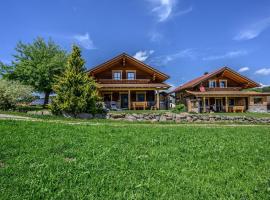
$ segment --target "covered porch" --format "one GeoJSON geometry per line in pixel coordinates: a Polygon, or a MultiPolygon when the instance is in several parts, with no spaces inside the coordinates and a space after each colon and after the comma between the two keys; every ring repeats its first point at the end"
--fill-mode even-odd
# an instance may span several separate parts
{"type": "Polygon", "coordinates": [[[115,110],[120,109],[130,109],[128,110],[135,109],[133,110],[140,109],[166,109],[165,103],[161,97],[160,91],[168,89],[170,86],[164,83],[150,83],[146,84],[99,84],[99,92],[104,102],[105,106],[109,109],[115,110]]]}
{"type": "Polygon", "coordinates": [[[247,111],[258,112],[267,112],[267,97],[270,94],[264,93],[259,93],[251,91],[220,91],[198,92],[188,91],[187,103],[188,111],[191,112],[203,113],[208,112],[243,112],[247,111]]]}
{"type": "Polygon", "coordinates": [[[249,109],[248,108],[248,97],[198,97],[193,99],[189,99],[188,104],[188,110],[191,112],[197,112],[201,113],[210,112],[244,112],[249,109]]]}
{"type": "Polygon", "coordinates": [[[110,109],[127,109],[131,110],[131,109],[135,110],[140,109],[146,110],[144,109],[160,109],[163,107],[162,104],[163,102],[160,101],[160,97],[159,90],[123,90],[119,91],[101,91],[100,94],[103,100],[106,107],[110,109]]]}

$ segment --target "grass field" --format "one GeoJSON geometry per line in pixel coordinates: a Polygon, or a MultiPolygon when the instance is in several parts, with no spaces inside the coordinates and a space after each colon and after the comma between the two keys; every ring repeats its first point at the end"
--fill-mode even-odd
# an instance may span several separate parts
{"type": "Polygon", "coordinates": [[[231,126],[158,124],[160,125],[146,124],[115,123],[107,122],[98,124],[94,122],[86,125],[43,122],[0,120],[0,199],[270,199],[270,126],[231,126]]]}

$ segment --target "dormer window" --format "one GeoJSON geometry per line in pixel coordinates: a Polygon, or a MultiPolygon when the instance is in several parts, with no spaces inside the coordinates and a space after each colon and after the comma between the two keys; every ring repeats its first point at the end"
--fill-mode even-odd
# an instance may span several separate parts
{"type": "Polygon", "coordinates": [[[209,88],[215,88],[216,86],[216,80],[209,80],[209,88]]]}
{"type": "Polygon", "coordinates": [[[112,75],[114,76],[112,76],[113,80],[121,80],[122,78],[122,71],[118,70],[120,71],[113,71],[112,75]]]}
{"type": "Polygon", "coordinates": [[[219,80],[219,87],[222,88],[227,88],[227,80],[219,80]]]}
{"type": "Polygon", "coordinates": [[[127,79],[130,80],[135,80],[136,78],[136,72],[134,71],[127,71],[127,79]]]}

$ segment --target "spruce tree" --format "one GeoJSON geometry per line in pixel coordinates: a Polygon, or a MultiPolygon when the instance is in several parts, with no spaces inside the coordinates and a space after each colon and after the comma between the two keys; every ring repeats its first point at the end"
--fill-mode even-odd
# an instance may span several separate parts
{"type": "Polygon", "coordinates": [[[62,76],[57,77],[56,83],[53,87],[56,94],[56,96],[53,100],[51,107],[53,113],[58,114],[63,113],[67,113],[72,114],[75,118],[80,113],[93,113],[97,112],[96,104],[99,99],[97,91],[97,86],[93,78],[88,76],[85,72],[85,68],[84,66],[85,62],[81,56],[81,52],[80,48],[74,45],[72,49],[72,53],[68,56],[67,66],[62,76]]]}

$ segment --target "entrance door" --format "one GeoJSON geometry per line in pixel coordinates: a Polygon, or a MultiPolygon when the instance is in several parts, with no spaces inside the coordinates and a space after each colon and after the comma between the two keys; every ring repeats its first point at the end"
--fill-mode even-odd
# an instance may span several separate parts
{"type": "Polygon", "coordinates": [[[121,94],[121,108],[128,108],[128,94],[121,94]]]}
{"type": "Polygon", "coordinates": [[[216,99],[216,112],[221,112],[222,110],[222,99],[216,99]]]}

